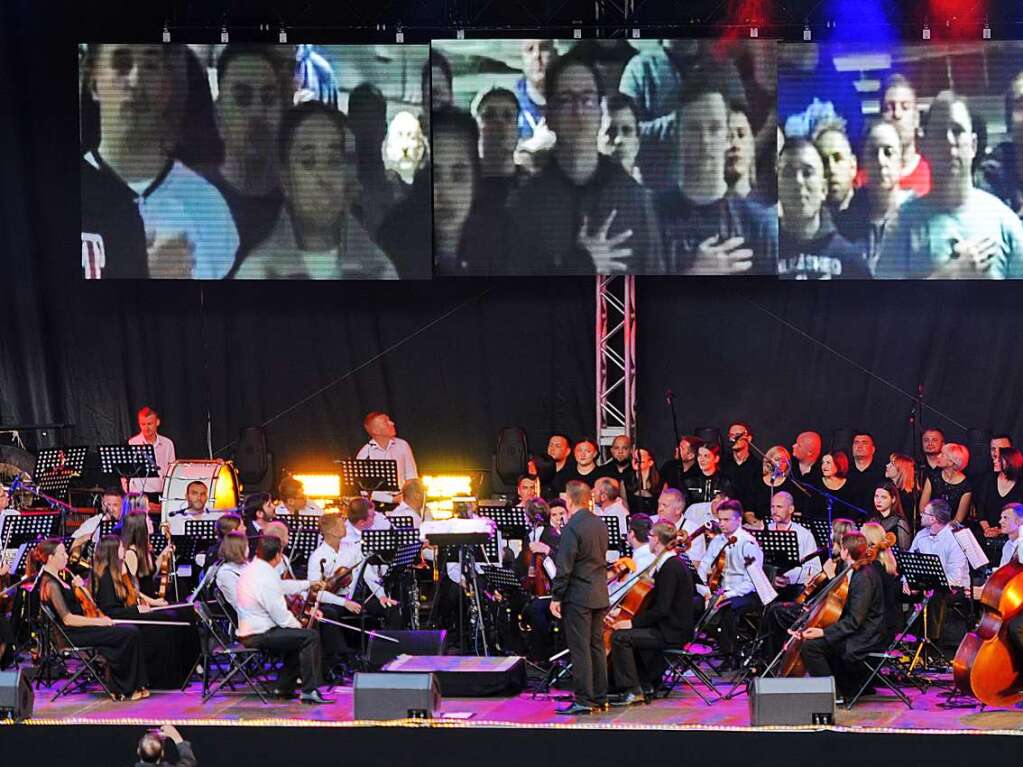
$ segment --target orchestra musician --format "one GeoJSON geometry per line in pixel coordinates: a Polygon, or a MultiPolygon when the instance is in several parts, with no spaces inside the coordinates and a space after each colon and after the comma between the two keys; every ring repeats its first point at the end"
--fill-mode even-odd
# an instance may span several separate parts
{"type": "Polygon", "coordinates": [[[999,529],[1007,538],[1001,552],[999,567],[1006,565],[1014,559],[1023,560],[1023,556],[1020,556],[1023,549],[1020,545],[1020,533],[1023,526],[1023,503],[1010,503],[1005,505],[1001,511],[999,529]]]}
{"type": "MultiPolygon", "coordinates": [[[[599,477],[593,484],[593,494],[596,514],[600,517],[611,517],[617,519],[620,535],[625,536],[629,512],[621,495],[622,490],[619,480],[611,477],[599,477]]],[[[614,561],[618,552],[611,549],[608,553],[608,561],[614,561]]]]}
{"type": "MultiPolygon", "coordinates": [[[[380,565],[367,560],[358,567],[344,596],[348,600],[359,603],[366,614],[373,617],[384,627],[390,629],[400,628],[401,618],[397,600],[390,597],[385,589],[380,565]]],[[[344,536],[341,540],[337,564],[346,567],[354,567],[363,560],[362,533],[367,530],[378,529],[374,524],[377,518],[385,519],[382,514],[377,515],[373,502],[365,498],[355,498],[349,504],[344,536]]]]}
{"type": "Polygon", "coordinates": [[[168,561],[172,555],[173,546],[169,540],[163,551],[154,558],[150,544],[150,525],[148,513],[132,512],[124,516],[120,535],[124,548],[124,562],[129,574],[138,582],[140,592],[155,597],[159,588],[155,576],[168,567],[168,561]]]}
{"type": "Polygon", "coordinates": [[[883,648],[885,623],[884,589],[882,583],[883,566],[866,558],[868,544],[867,539],[860,533],[850,533],[843,538],[840,545],[840,555],[843,563],[851,567],[848,595],[839,620],[826,628],[809,627],[793,634],[803,640],[801,655],[808,674],[813,677],[834,676],[839,696],[844,699],[855,693],[861,680],[859,664],[869,653],[883,648]]]}
{"type": "MultiPolygon", "coordinates": [[[[402,486],[409,479],[419,478],[418,471],[411,446],[406,440],[397,437],[396,425],[387,413],[373,410],[364,417],[363,426],[370,440],[357,452],[356,460],[396,460],[398,488],[402,486]]],[[[371,499],[378,502],[387,503],[393,502],[392,492],[377,491],[372,494],[371,499]]]]}
{"type": "Polygon", "coordinates": [[[104,489],[101,498],[101,508],[99,513],[91,517],[81,524],[73,533],[70,553],[73,559],[76,553],[81,551],[91,541],[94,545],[99,543],[101,535],[101,524],[105,521],[120,522],[122,513],[124,494],[120,487],[113,486],[104,489]]]}
{"type": "Polygon", "coordinates": [[[413,528],[419,530],[426,512],[426,489],[422,481],[417,478],[407,480],[401,487],[401,501],[393,510],[385,513],[386,520],[390,520],[396,517],[406,517],[411,519],[413,528]]]}
{"type": "MultiPolygon", "coordinates": [[[[928,611],[928,636],[940,643],[944,634],[945,618],[949,607],[964,605],[971,586],[969,562],[963,549],[955,537],[951,521],[953,512],[948,502],[941,498],[936,498],[923,506],[920,515],[921,529],[913,540],[910,551],[937,555],[940,561],[950,588],[936,590],[928,611]]],[[[959,641],[945,636],[947,646],[954,646],[959,641]]]]}
{"type": "Polygon", "coordinates": [[[254,539],[262,532],[265,526],[276,518],[276,506],[270,493],[266,492],[260,492],[246,496],[242,514],[245,525],[246,534],[254,539]]]}
{"type": "Polygon", "coordinates": [[[224,512],[206,509],[209,498],[208,489],[204,482],[197,480],[193,480],[186,486],[186,508],[169,513],[166,521],[170,528],[171,536],[180,536],[186,533],[186,521],[217,520],[224,512]]]}
{"type": "Polygon", "coordinates": [[[66,570],[68,556],[63,543],[59,538],[48,538],[40,542],[33,551],[34,562],[42,567],[38,584],[41,602],[49,605],[71,640],[77,645],[96,648],[106,660],[110,668],[109,683],[114,699],[119,701],[138,700],[149,695],[139,626],[114,623],[111,618],[94,609],[95,616],[86,615],[87,609],[80,599],[88,600],[89,607],[94,606],[80,578],[73,577],[70,584],[64,579],[70,575],[66,570]]]}
{"type": "MultiPolygon", "coordinates": [[[[257,546],[257,555],[242,571],[237,584],[238,638],[245,646],[283,655],[284,665],[276,681],[275,695],[282,699],[292,699],[300,676],[302,684],[300,702],[308,704],[323,704],[332,702],[319,691],[321,675],[321,647],[319,633],[314,629],[304,629],[288,608],[281,579],[275,569],[282,557],[282,541],[271,535],[262,536],[257,546]]],[[[299,582],[309,588],[308,582],[299,582]]]]}
{"type": "Polygon", "coordinates": [[[574,703],[556,710],[557,714],[572,715],[588,714],[605,706],[608,686],[606,660],[603,642],[603,623],[609,604],[606,576],[607,528],[591,511],[591,489],[585,483],[573,480],[567,483],[567,523],[563,529],[557,555],[557,574],[552,585],[550,611],[555,618],[561,619],[573,669],[574,703]]]}
{"type": "Polygon", "coordinates": [[[226,534],[221,542],[219,552],[220,565],[217,570],[215,578],[215,583],[227,604],[235,613],[234,617],[237,621],[238,600],[237,595],[238,582],[242,572],[249,560],[249,545],[248,538],[240,529],[226,534]]]}
{"type": "MultiPolygon", "coordinates": [[[[804,560],[816,553],[818,547],[811,531],[792,520],[795,510],[793,495],[786,491],[781,491],[774,494],[771,505],[772,520],[768,525],[767,530],[784,531],[795,531],[797,539],[799,559],[804,560]]],[[[821,571],[820,559],[814,556],[801,565],[797,565],[784,573],[775,576],[773,585],[778,592],[778,599],[786,601],[795,599],[802,591],[808,581],[821,571]]]]}
{"type": "Polygon", "coordinates": [[[142,445],[149,444],[153,446],[159,473],[158,477],[134,479],[128,480],[127,489],[129,493],[145,493],[155,502],[159,502],[159,496],[163,493],[166,477],[172,464],[176,461],[174,442],[157,431],[162,422],[157,412],[150,407],[145,406],[137,412],[137,421],[140,429],[139,433],[128,439],[128,445],[142,445]]]}
{"type": "Polygon", "coordinates": [[[275,509],[275,516],[279,517],[283,515],[293,516],[302,515],[321,516],[324,510],[317,504],[306,497],[303,483],[293,477],[289,476],[281,480],[278,487],[278,495],[281,502],[275,509]]]}
{"type": "Polygon", "coordinates": [[[737,667],[736,648],[736,632],[742,616],[761,607],[761,602],[748,568],[763,566],[763,553],[753,536],[742,527],[743,507],[739,501],[731,499],[719,503],[716,513],[721,533],[710,542],[698,568],[698,573],[704,584],[708,582],[716,560],[724,552],[724,559],[719,598],[716,604],[719,623],[719,649],[724,659],[721,669],[730,670],[737,667]]]}
{"type": "Polygon", "coordinates": [[[650,603],[630,620],[614,620],[611,644],[612,661],[616,687],[623,692],[609,699],[612,706],[628,706],[645,701],[647,695],[652,695],[664,671],[664,664],[657,650],[683,647],[693,637],[693,600],[695,593],[692,577],[687,567],[668,548],[678,535],[676,529],[667,523],[659,523],[650,530],[649,547],[655,561],[653,574],[654,586],[644,603],[650,603]]]}

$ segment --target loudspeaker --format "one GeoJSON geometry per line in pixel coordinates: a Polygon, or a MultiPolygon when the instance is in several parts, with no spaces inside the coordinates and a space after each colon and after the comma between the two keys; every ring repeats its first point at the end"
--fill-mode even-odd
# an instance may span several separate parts
{"type": "Polygon", "coordinates": [[[519,427],[505,427],[499,431],[495,459],[495,472],[503,485],[514,487],[519,476],[527,473],[528,449],[525,431],[519,427]]]}
{"type": "Polygon", "coordinates": [[[373,673],[357,672],[354,679],[354,715],[356,720],[380,720],[414,718],[433,718],[440,705],[441,696],[438,684],[433,674],[427,673],[373,673]]]}
{"type": "Polygon", "coordinates": [[[269,461],[267,443],[265,433],[261,427],[247,427],[240,430],[234,461],[239,474],[240,481],[245,485],[254,485],[260,482],[266,474],[269,467],[269,461]]]}
{"type": "Polygon", "coordinates": [[[398,642],[390,642],[371,635],[368,644],[368,662],[371,667],[379,668],[400,655],[424,656],[441,656],[445,654],[446,630],[395,631],[379,630],[374,633],[394,638],[398,642]]]}
{"type": "Polygon", "coordinates": [[[767,678],[759,677],[755,679],[749,699],[751,724],[755,726],[829,724],[833,723],[835,708],[835,685],[833,677],[785,678],[767,678]]]}
{"type": "Polygon", "coordinates": [[[706,443],[714,443],[721,447],[722,443],[720,428],[715,427],[702,427],[697,427],[692,434],[706,443]]]}
{"type": "Polygon", "coordinates": [[[31,717],[34,705],[34,693],[27,675],[19,670],[0,672],[0,718],[9,718],[20,720],[31,717]]]}
{"type": "Polygon", "coordinates": [[[843,427],[833,430],[830,447],[825,449],[824,452],[829,452],[833,453],[837,451],[845,452],[851,463],[852,459],[851,451],[853,438],[856,432],[853,428],[843,427]]]}

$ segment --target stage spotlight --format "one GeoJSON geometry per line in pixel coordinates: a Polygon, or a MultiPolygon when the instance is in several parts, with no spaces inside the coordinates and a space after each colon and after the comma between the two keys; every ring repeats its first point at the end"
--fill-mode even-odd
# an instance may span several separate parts
{"type": "Polygon", "coordinates": [[[286,29],[282,26],[279,31],[278,38],[280,44],[286,44],[288,40],[286,29]]]}
{"type": "Polygon", "coordinates": [[[464,29],[458,29],[456,32],[456,39],[460,40],[464,40],[465,38],[465,33],[464,29]]]}
{"type": "Polygon", "coordinates": [[[220,41],[223,45],[229,43],[229,34],[226,25],[222,26],[220,34],[220,41]]]}
{"type": "Polygon", "coordinates": [[[991,29],[988,23],[986,21],[982,30],[982,39],[987,40],[991,40],[991,29]]]}
{"type": "Polygon", "coordinates": [[[808,24],[803,30],[803,42],[812,42],[812,32],[808,24]]]}
{"type": "Polygon", "coordinates": [[[171,33],[168,26],[165,22],[162,33],[162,43],[171,43],[171,33]]]}
{"type": "Polygon", "coordinates": [[[404,43],[405,39],[403,30],[399,28],[395,34],[395,42],[399,44],[404,43]]]}
{"type": "Polygon", "coordinates": [[[929,24],[925,23],[922,32],[922,39],[925,41],[929,41],[931,38],[931,32],[929,24]]]}
{"type": "Polygon", "coordinates": [[[301,482],[307,497],[316,501],[334,500],[341,496],[341,478],[340,474],[318,473],[296,474],[292,477],[301,482]]]}
{"type": "Polygon", "coordinates": [[[582,32],[581,28],[574,28],[573,31],[573,39],[574,39],[578,40],[582,38],[582,32]]]}
{"type": "Polygon", "coordinates": [[[427,499],[449,499],[455,497],[472,495],[472,477],[468,475],[426,475],[421,478],[426,489],[427,499]]]}
{"type": "Polygon", "coordinates": [[[749,37],[752,39],[759,39],[759,28],[755,26],[749,29],[749,37]]]}
{"type": "Polygon", "coordinates": [[[632,28],[631,35],[632,39],[641,39],[641,30],[638,28],[632,28]]]}

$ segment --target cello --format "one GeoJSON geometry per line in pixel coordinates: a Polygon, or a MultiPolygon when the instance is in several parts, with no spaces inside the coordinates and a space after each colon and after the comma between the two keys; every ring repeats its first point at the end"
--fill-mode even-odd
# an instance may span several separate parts
{"type": "Polygon", "coordinates": [[[982,590],[980,600],[983,614],[976,630],[965,635],[955,655],[953,662],[954,681],[960,690],[972,695],[984,704],[994,707],[1009,707],[1023,700],[1023,664],[1011,645],[1007,636],[1007,624],[1023,610],[1023,565],[1015,559],[995,571],[982,590]]]}

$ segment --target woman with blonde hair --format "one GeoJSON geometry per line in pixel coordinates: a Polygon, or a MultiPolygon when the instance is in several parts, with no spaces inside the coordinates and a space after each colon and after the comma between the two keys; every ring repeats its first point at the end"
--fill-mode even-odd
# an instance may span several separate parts
{"type": "Polygon", "coordinates": [[[759,527],[758,520],[769,520],[771,516],[771,502],[775,494],[783,491],[788,493],[795,499],[805,492],[790,479],[791,463],[791,455],[787,449],[780,445],[774,445],[765,452],[762,464],[762,475],[759,483],[754,481],[749,504],[744,503],[744,524],[751,527],[759,527]]]}
{"type": "Polygon", "coordinates": [[[906,516],[915,528],[916,520],[916,494],[919,489],[916,480],[916,468],[914,460],[910,457],[899,453],[891,453],[885,469],[885,478],[893,482],[898,491],[902,508],[906,516]]]}
{"type": "MultiPolygon", "coordinates": [[[[885,624],[885,646],[889,645],[902,626],[903,615],[900,600],[901,590],[901,579],[898,573],[898,565],[891,548],[887,547],[879,551],[874,566],[879,567],[881,571],[884,600],[885,624]]],[[[864,524],[860,531],[871,546],[876,546],[886,539],[888,533],[880,523],[872,521],[864,524]]]]}
{"type": "Polygon", "coordinates": [[[969,451],[965,446],[955,443],[946,443],[938,456],[937,465],[941,472],[925,479],[918,507],[921,512],[932,499],[941,498],[947,502],[953,514],[953,521],[960,524],[965,523],[972,501],[972,483],[964,472],[969,462],[969,451]]]}

